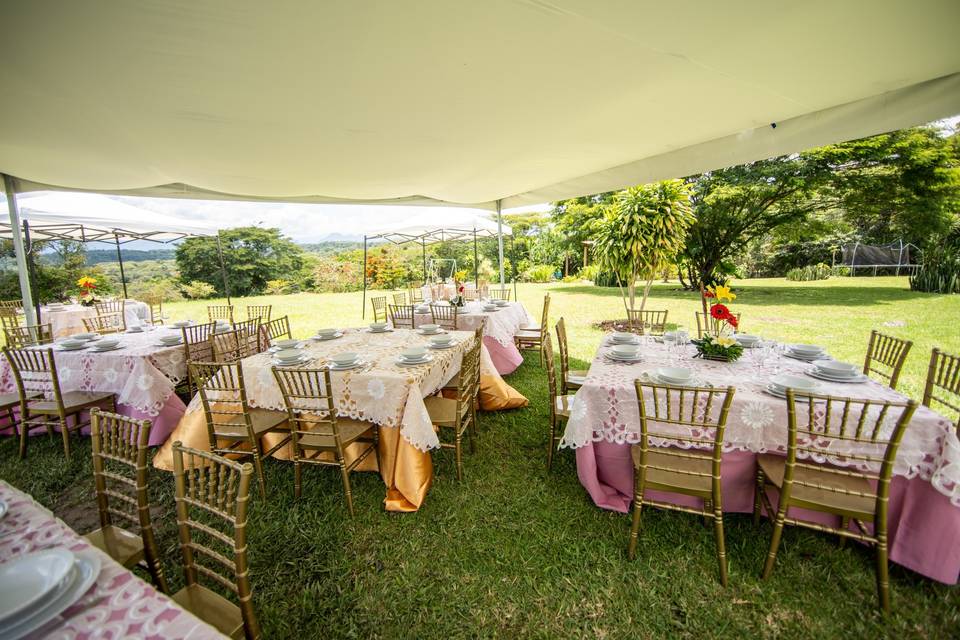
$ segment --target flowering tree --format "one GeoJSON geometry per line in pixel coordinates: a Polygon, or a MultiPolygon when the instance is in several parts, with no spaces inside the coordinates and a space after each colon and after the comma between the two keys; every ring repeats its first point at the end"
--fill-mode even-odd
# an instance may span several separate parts
{"type": "Polygon", "coordinates": [[[599,224],[595,239],[594,253],[603,270],[615,274],[621,285],[621,290],[627,310],[635,309],[637,280],[646,280],[639,310],[644,309],[653,280],[664,266],[672,262],[683,248],[686,229],[695,221],[691,209],[689,188],[682,180],[668,180],[629,188],[617,193],[613,207],[609,207],[599,224]]]}

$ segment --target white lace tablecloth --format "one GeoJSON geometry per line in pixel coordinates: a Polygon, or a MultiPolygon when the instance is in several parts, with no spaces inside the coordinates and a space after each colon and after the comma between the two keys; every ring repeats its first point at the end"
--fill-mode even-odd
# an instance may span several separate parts
{"type": "MultiPolygon", "coordinates": [[[[51,323],[54,337],[59,338],[86,331],[83,321],[84,318],[90,318],[96,316],[96,308],[76,304],[64,305],[62,311],[53,311],[46,307],[41,307],[41,323],[51,323]]],[[[127,326],[135,324],[143,324],[149,321],[149,306],[143,302],[132,300],[127,300],[124,307],[127,326]]]]}
{"type": "MultiPolygon", "coordinates": [[[[725,431],[725,450],[786,453],[787,436],[786,401],[765,392],[766,380],[778,373],[803,374],[812,365],[783,356],[777,349],[747,349],[739,362],[727,363],[693,358],[695,347],[669,347],[651,338],[643,338],[641,348],[642,362],[634,364],[613,363],[603,355],[610,349],[606,337],[591,365],[586,382],[577,392],[561,445],[574,448],[596,441],[634,444],[640,440],[640,423],[634,381],[663,366],[679,366],[692,369],[699,383],[708,383],[719,387],[732,386],[736,388],[725,431]]],[[[907,478],[921,477],[960,506],[960,442],[950,421],[922,405],[914,414],[899,448],[894,473],[907,478]]],[[[905,396],[874,381],[854,384],[819,381],[818,393],[862,399],[905,401],[905,396]]],[[[835,446],[824,455],[833,463],[843,465],[842,455],[852,451],[841,451],[835,446]]],[[[890,415],[884,426],[892,430],[896,415],[890,415]]],[[[656,447],[675,443],[652,442],[656,447]]]]}
{"type": "Polygon", "coordinates": [[[93,586],[75,603],[46,625],[29,636],[30,638],[75,639],[79,640],[137,638],[196,639],[225,637],[215,629],[182,608],[172,600],[94,547],[32,498],[0,480],[0,498],[8,504],[9,512],[0,522],[0,564],[31,552],[51,547],[64,547],[74,552],[88,551],[98,554],[101,560],[101,570],[93,586]]]}
{"type": "MultiPolygon", "coordinates": [[[[518,302],[512,302],[494,312],[483,312],[483,303],[478,301],[470,301],[458,310],[457,325],[458,329],[474,331],[480,326],[485,324],[484,336],[492,338],[505,347],[513,345],[513,339],[521,327],[533,325],[534,321],[529,316],[524,306],[518,302]]],[[[431,322],[431,313],[415,313],[416,326],[431,322]]]]}
{"type": "MultiPolygon", "coordinates": [[[[132,407],[151,416],[157,416],[173,393],[176,384],[186,377],[184,346],[165,347],[158,343],[158,336],[169,329],[157,329],[136,333],[125,333],[118,336],[123,347],[113,351],[95,352],[89,348],[77,351],[64,351],[53,345],[59,379],[63,391],[94,391],[115,393],[120,404],[132,407]]],[[[0,393],[16,393],[15,380],[6,358],[0,358],[0,393]]],[[[36,348],[50,348],[51,344],[36,348]]]]}
{"type": "MultiPolygon", "coordinates": [[[[304,351],[314,359],[302,366],[317,367],[327,364],[329,357],[342,352],[356,352],[366,364],[356,369],[331,373],[338,415],[375,423],[384,427],[399,428],[404,439],[422,452],[439,447],[439,441],[424,402],[425,397],[435,392],[459,371],[463,354],[474,342],[474,333],[462,331],[451,332],[457,342],[456,346],[440,350],[428,349],[434,360],[426,364],[415,366],[403,366],[395,363],[401,352],[408,347],[427,345],[427,339],[413,330],[401,329],[375,334],[363,329],[346,329],[342,338],[326,341],[304,340],[304,351]]],[[[273,356],[269,352],[243,359],[242,364],[248,399],[251,406],[276,410],[285,410],[283,398],[272,372],[273,356]]],[[[202,409],[196,396],[187,409],[187,413],[202,409]]]]}

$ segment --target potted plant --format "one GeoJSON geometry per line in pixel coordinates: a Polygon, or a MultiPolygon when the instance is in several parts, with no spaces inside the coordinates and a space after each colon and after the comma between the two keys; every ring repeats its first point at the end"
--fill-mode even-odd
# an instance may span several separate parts
{"type": "Polygon", "coordinates": [[[743,347],[733,336],[738,325],[738,321],[724,302],[732,302],[737,296],[730,291],[730,287],[718,284],[707,288],[703,293],[706,307],[706,299],[711,299],[715,301],[710,304],[708,313],[715,323],[717,328],[715,333],[708,333],[700,339],[692,341],[698,350],[695,357],[728,362],[734,362],[743,355],[743,347]]]}

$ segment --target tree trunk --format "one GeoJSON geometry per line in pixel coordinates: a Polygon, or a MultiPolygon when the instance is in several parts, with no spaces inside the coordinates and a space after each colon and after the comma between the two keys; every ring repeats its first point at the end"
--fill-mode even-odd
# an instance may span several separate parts
{"type": "Polygon", "coordinates": [[[653,277],[647,280],[644,288],[643,295],[640,307],[641,312],[645,307],[653,282],[653,277]]]}

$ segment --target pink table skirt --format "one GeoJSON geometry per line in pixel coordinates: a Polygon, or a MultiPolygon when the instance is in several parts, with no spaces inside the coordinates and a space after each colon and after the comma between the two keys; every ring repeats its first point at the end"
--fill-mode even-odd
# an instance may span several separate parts
{"type": "MultiPolygon", "coordinates": [[[[117,412],[122,415],[137,419],[151,419],[152,425],[149,442],[149,446],[160,446],[165,442],[176,427],[185,412],[186,406],[176,394],[172,394],[168,399],[158,415],[151,416],[132,407],[118,403],[117,412]]],[[[0,435],[13,435],[13,431],[6,416],[0,417],[0,435]]],[[[31,435],[41,435],[45,432],[40,430],[34,430],[31,435]]],[[[82,433],[89,434],[89,428],[85,428],[82,433]]],[[[15,414],[19,414],[19,410],[15,410],[15,414]]],[[[87,418],[85,413],[82,418],[87,418]]]]}
{"type": "Polygon", "coordinates": [[[523,357],[513,342],[506,347],[492,337],[484,336],[483,341],[490,355],[496,370],[502,375],[509,374],[516,370],[523,361],[523,357]]]}
{"type": "MultiPolygon", "coordinates": [[[[929,578],[948,584],[956,584],[960,575],[960,509],[952,505],[947,497],[934,489],[926,480],[894,476],[891,486],[888,528],[890,560],[929,578]]],[[[634,474],[629,445],[600,441],[576,449],[578,477],[596,505],[602,508],[625,513],[629,512],[633,496],[634,474]]],[[[756,474],[756,453],[735,451],[724,454],[722,466],[722,495],[724,512],[752,514],[756,474]]],[[[653,499],[691,506],[700,506],[701,500],[686,496],[649,490],[648,495],[653,499]]],[[[839,526],[839,519],[824,514],[790,509],[790,516],[839,526]]],[[[777,503],[775,492],[771,497],[774,507],[777,503]]]]}

